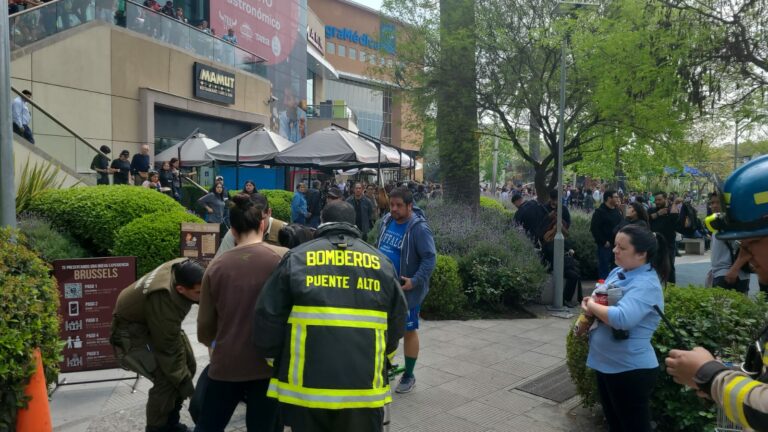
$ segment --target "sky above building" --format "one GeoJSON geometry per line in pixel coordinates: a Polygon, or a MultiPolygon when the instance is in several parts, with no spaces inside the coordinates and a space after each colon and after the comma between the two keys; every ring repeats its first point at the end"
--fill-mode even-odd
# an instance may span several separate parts
{"type": "Polygon", "coordinates": [[[353,1],[360,4],[367,6],[374,9],[379,10],[381,9],[382,3],[383,0],[351,0],[353,1]]]}

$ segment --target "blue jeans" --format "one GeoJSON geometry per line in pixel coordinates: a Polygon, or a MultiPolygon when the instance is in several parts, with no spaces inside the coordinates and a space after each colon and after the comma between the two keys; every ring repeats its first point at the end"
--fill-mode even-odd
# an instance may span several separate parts
{"type": "Polygon", "coordinates": [[[598,279],[606,279],[611,270],[614,266],[614,258],[612,250],[612,247],[606,247],[603,245],[599,245],[601,246],[597,246],[598,270],[598,279]]]}

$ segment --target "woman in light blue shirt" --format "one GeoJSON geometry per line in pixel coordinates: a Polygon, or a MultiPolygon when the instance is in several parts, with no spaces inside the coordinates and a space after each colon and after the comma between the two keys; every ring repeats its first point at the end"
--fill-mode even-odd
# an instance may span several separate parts
{"type": "Polygon", "coordinates": [[[622,297],[614,306],[603,306],[587,296],[581,304],[585,314],[597,317],[597,327],[590,332],[587,366],[596,371],[597,383],[603,410],[609,426],[609,432],[651,432],[650,398],[655,386],[659,363],[650,341],[661,319],[652,306],[665,307],[661,283],[666,281],[670,270],[666,244],[662,236],[657,236],[646,228],[638,225],[627,225],[616,234],[614,251],[617,267],[609,275],[605,282],[622,289],[622,297]]]}

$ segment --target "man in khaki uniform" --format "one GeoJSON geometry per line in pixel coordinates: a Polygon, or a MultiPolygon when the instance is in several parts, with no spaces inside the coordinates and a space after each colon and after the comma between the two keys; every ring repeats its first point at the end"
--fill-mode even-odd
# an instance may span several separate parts
{"type": "Polygon", "coordinates": [[[183,424],[179,423],[181,403],[194,392],[193,379],[196,368],[194,356],[188,339],[181,328],[181,324],[194,303],[199,302],[201,286],[204,269],[199,263],[185,258],[180,258],[164,263],[122,291],[119,295],[113,315],[111,342],[121,366],[138,373],[152,381],[154,385],[150,390],[147,405],[147,421],[146,432],[184,432],[190,430],[183,424]]]}

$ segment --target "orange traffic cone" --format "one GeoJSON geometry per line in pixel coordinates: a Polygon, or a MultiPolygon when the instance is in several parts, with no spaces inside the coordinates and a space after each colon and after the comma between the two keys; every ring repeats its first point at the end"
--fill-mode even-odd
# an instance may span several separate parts
{"type": "Polygon", "coordinates": [[[48,399],[46,380],[44,374],[41,354],[39,348],[35,348],[34,354],[36,365],[36,371],[31,377],[29,382],[25,390],[25,395],[31,397],[27,408],[18,410],[17,415],[16,432],[52,432],[52,424],[48,399]]]}

